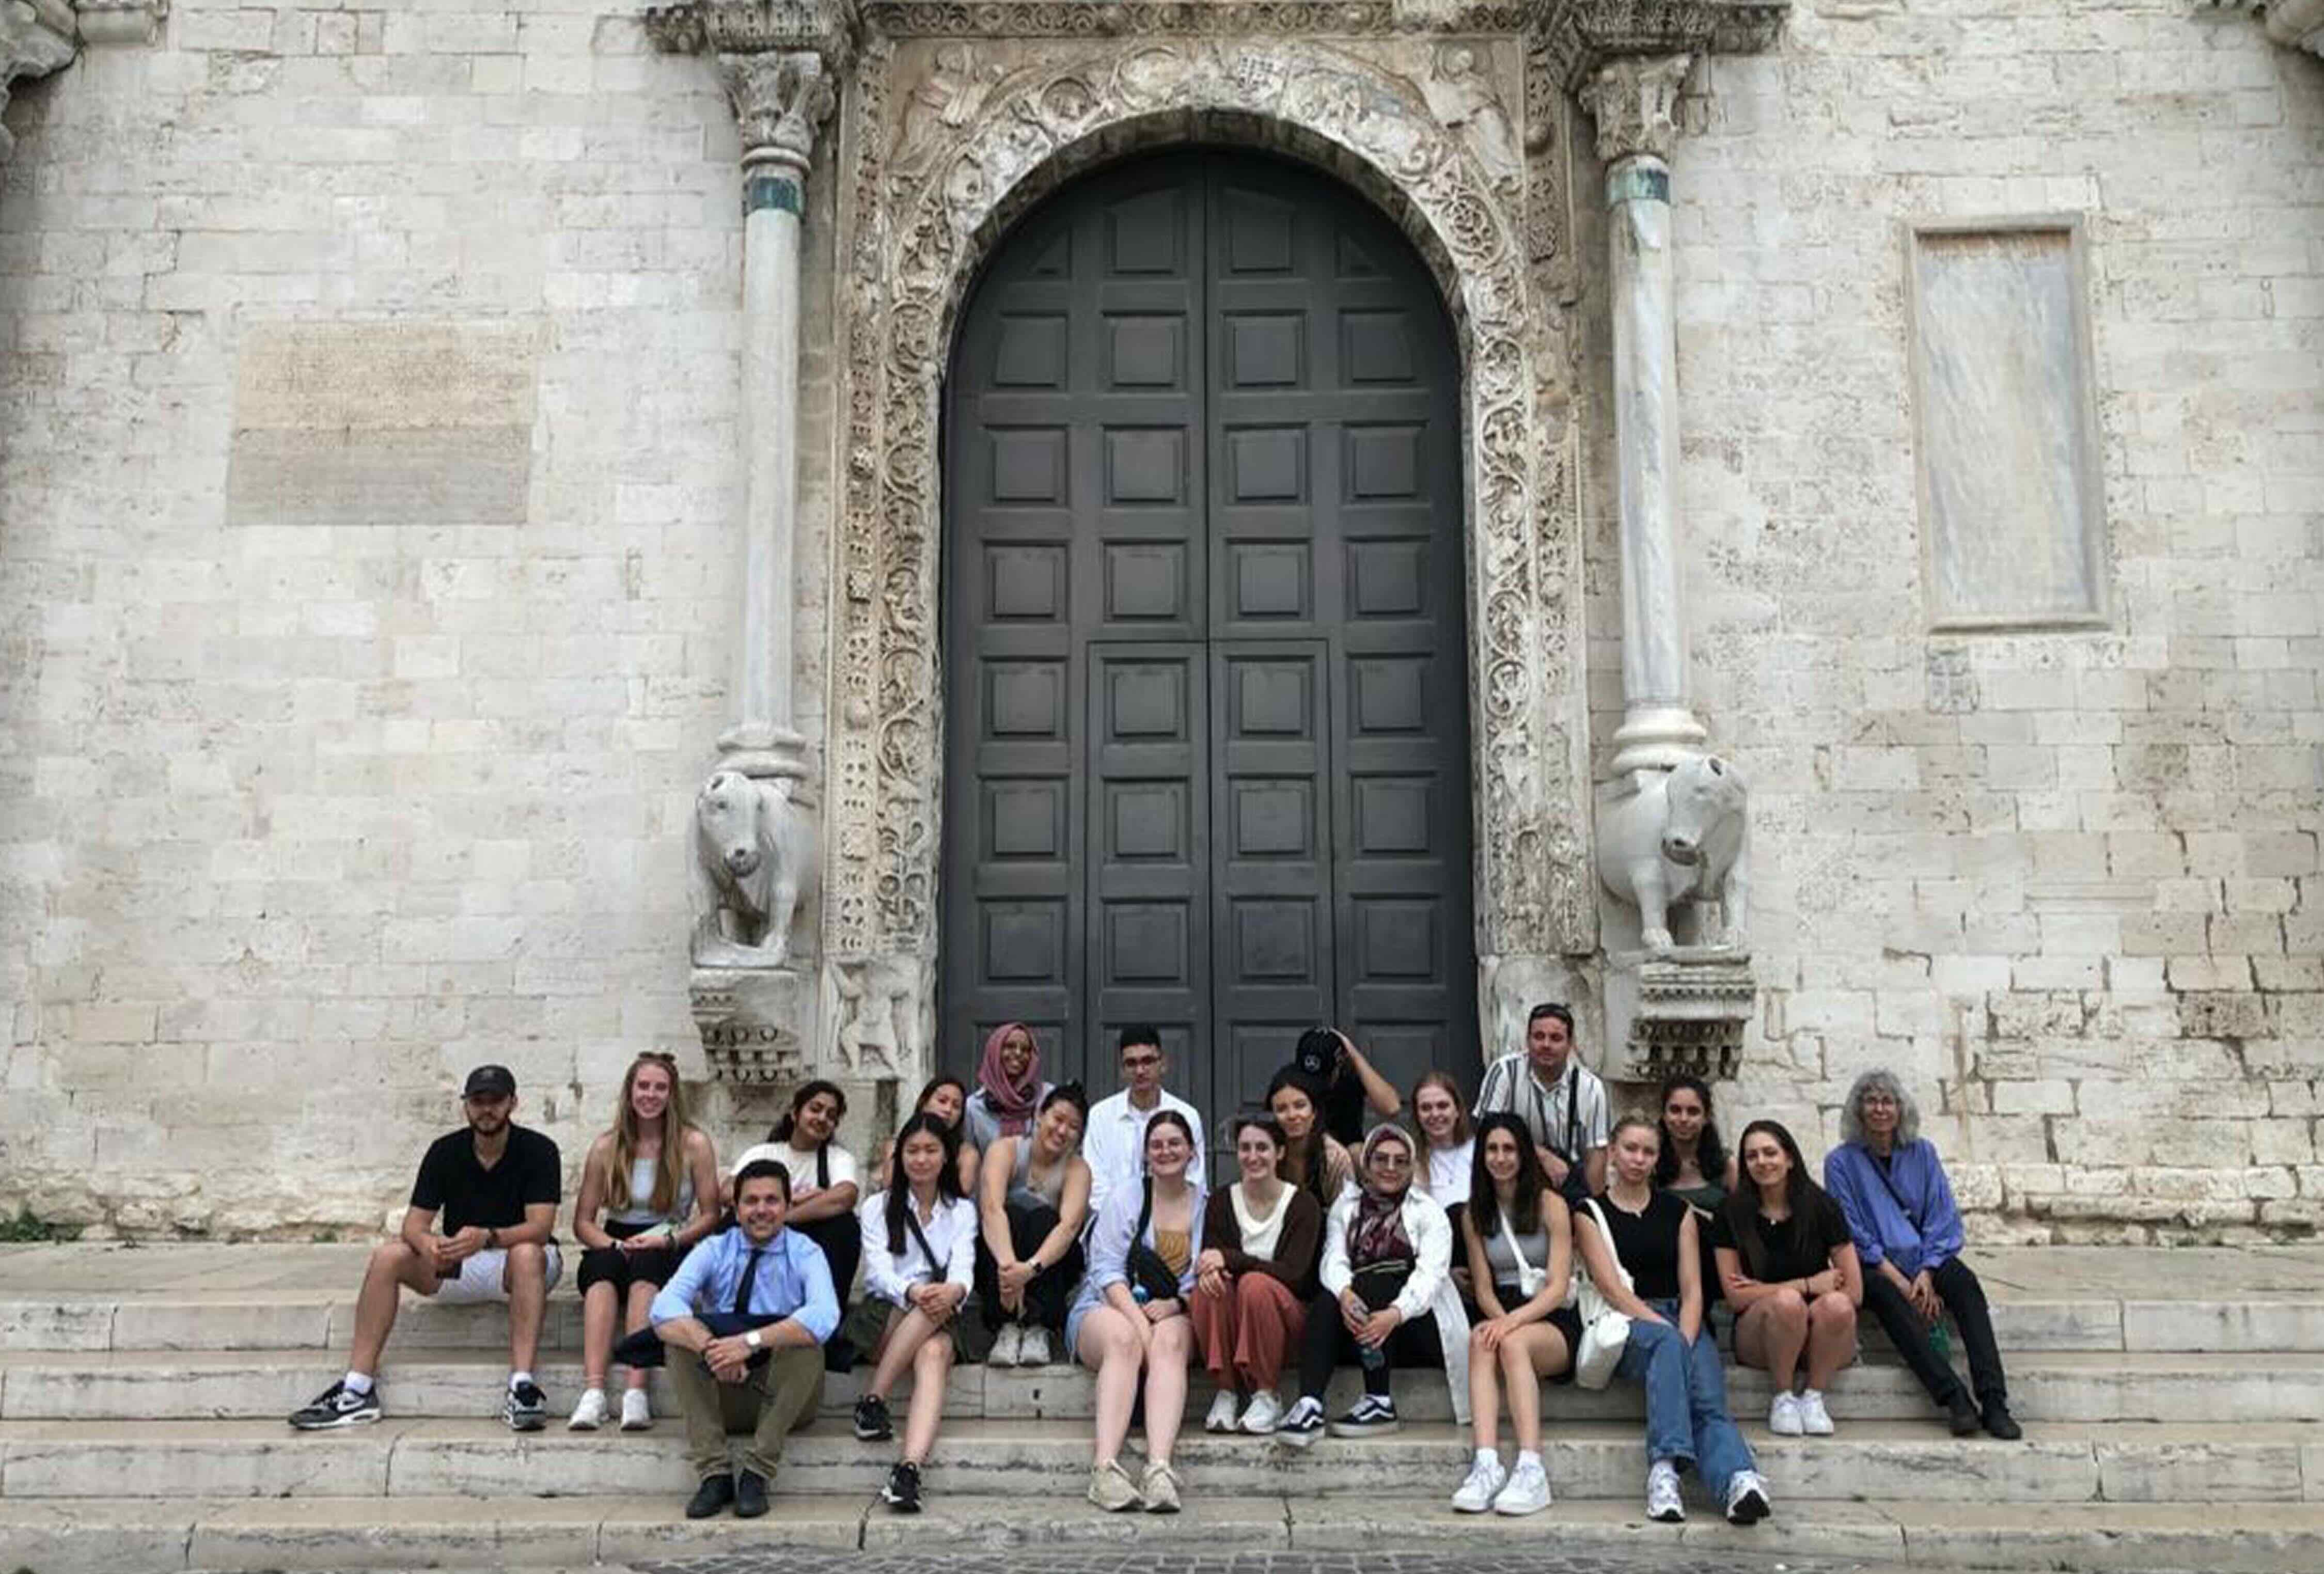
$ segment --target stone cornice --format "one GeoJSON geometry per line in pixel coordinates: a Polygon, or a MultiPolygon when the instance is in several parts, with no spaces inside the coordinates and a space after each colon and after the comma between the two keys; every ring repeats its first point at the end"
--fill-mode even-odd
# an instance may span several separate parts
{"type": "Polygon", "coordinates": [[[1791,0],[1528,0],[1527,29],[1542,41],[1551,66],[1568,92],[1579,94],[1609,61],[1626,57],[1761,52],[1772,47],[1788,12],[1791,0]]]}
{"type": "MultiPolygon", "coordinates": [[[[0,108],[5,108],[11,85],[18,79],[44,76],[69,64],[78,52],[75,14],[64,0],[0,0],[0,108]]],[[[0,160],[13,152],[14,140],[4,125],[0,127],[0,160]]]]}
{"type": "Polygon", "coordinates": [[[862,14],[867,26],[886,36],[1092,37],[1250,35],[1341,37],[1435,32],[1460,34],[1515,33],[1525,24],[1530,0],[863,0],[862,14]]]}
{"type": "Polygon", "coordinates": [[[856,23],[856,0],[681,0],[681,4],[648,8],[643,22],[649,37],[660,50],[680,53],[746,54],[813,52],[835,75],[852,56],[856,23]]]}
{"type": "Polygon", "coordinates": [[[170,10],[170,0],[73,0],[80,39],[88,44],[152,44],[170,10]]]}

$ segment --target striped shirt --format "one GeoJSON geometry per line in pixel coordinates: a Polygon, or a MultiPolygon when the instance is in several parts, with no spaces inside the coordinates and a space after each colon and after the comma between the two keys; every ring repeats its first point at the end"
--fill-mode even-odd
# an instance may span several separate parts
{"type": "Polygon", "coordinates": [[[1569,1058],[1565,1072],[1553,1088],[1545,1089],[1534,1075],[1527,1053],[1520,1051],[1498,1058],[1485,1073],[1473,1114],[1479,1117],[1499,1110],[1516,1114],[1527,1126],[1537,1145],[1557,1153],[1569,1163],[1578,1163],[1591,1149],[1607,1145],[1610,1129],[1609,1103],[1605,1083],[1574,1057],[1569,1058]]]}

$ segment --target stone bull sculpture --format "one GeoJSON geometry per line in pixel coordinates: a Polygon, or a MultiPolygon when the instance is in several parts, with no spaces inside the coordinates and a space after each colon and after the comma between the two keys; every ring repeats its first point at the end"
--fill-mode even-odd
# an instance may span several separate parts
{"type": "Polygon", "coordinates": [[[1674,948],[1671,911],[1681,903],[1716,900],[1721,910],[1722,932],[1701,935],[1702,943],[1729,947],[1745,945],[1748,912],[1748,826],[1746,786],[1731,765],[1713,756],[1696,756],[1668,771],[1638,771],[1637,791],[1603,810],[1597,827],[1597,858],[1601,879],[1609,892],[1640,910],[1642,943],[1649,953],[1666,953],[1674,948]]]}
{"type": "Polygon", "coordinates": [[[694,949],[696,961],[715,960],[741,965],[779,966],[786,960],[792,921],[801,901],[813,894],[818,872],[816,827],[807,807],[796,799],[792,778],[761,779],[723,769],[710,776],[696,799],[695,897],[697,916],[694,949]]]}

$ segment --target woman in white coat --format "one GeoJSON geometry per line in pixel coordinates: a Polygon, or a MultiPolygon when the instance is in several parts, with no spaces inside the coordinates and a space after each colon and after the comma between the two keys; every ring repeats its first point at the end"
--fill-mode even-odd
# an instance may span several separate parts
{"type": "Polygon", "coordinates": [[[1402,1128],[1380,1124],[1367,1136],[1357,1164],[1358,1185],[1337,1200],[1328,1214],[1319,1273],[1322,1289],[1309,1307],[1302,1339],[1300,1397],[1276,1430],[1279,1442],[1305,1449],[1325,1431],[1323,1397],[1333,1367],[1342,1357],[1353,1357],[1363,1368],[1365,1392],[1348,1413],[1329,1424],[1333,1436],[1364,1436],[1396,1431],[1399,1424],[1389,1386],[1396,1366],[1443,1367],[1457,1422],[1469,1421],[1467,1321],[1449,1273],[1452,1233],[1444,1210],[1414,1183],[1415,1144],[1402,1128]]]}

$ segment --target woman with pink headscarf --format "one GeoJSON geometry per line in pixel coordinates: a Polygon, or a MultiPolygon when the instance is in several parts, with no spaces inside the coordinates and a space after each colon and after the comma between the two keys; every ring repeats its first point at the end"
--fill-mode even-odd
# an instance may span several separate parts
{"type": "Polygon", "coordinates": [[[1038,1049],[1032,1031],[1025,1023],[1011,1021],[994,1027],[985,1040],[977,1073],[977,1085],[966,1102],[964,1123],[965,1136],[979,1150],[987,1150],[1001,1136],[1021,1136],[1030,1129],[1038,1109],[1053,1086],[1040,1078],[1038,1049]]]}

